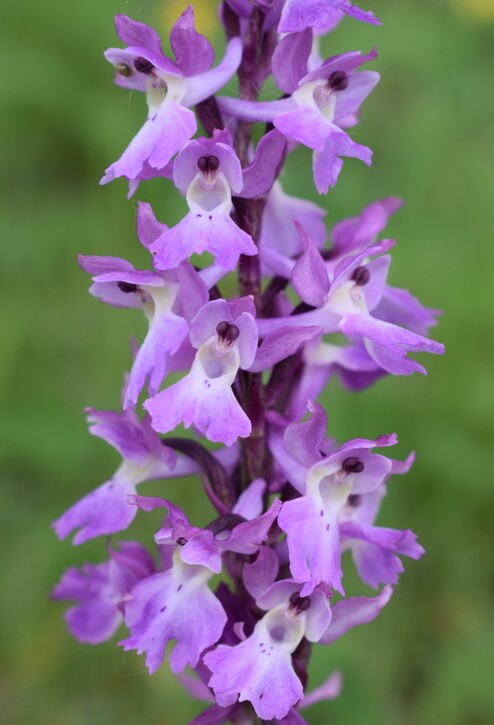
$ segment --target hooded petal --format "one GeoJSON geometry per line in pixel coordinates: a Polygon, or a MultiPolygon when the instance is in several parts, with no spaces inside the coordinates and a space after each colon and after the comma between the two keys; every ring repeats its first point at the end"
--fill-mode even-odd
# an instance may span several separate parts
{"type": "Polygon", "coordinates": [[[173,178],[175,184],[183,193],[187,193],[188,188],[198,172],[198,161],[203,156],[216,156],[219,162],[216,174],[223,173],[231,189],[235,193],[240,192],[243,186],[243,180],[241,164],[234,150],[231,136],[228,130],[220,130],[216,129],[211,139],[202,137],[191,141],[183,148],[174,161],[173,178]]]}
{"type": "Polygon", "coordinates": [[[281,169],[285,156],[287,143],[284,136],[275,129],[273,129],[262,137],[257,146],[254,159],[250,165],[243,170],[243,188],[237,195],[243,198],[251,198],[265,195],[270,191],[281,169]]]}
{"type": "Polygon", "coordinates": [[[256,313],[252,295],[227,301],[223,299],[214,300],[203,306],[192,321],[190,333],[191,343],[198,348],[213,336],[217,335],[217,324],[223,321],[234,323],[238,328],[239,334],[235,344],[238,350],[240,368],[249,369],[253,363],[257,349],[258,337],[256,322],[254,318],[256,313]]]}
{"type": "Polygon", "coordinates": [[[286,449],[293,458],[307,468],[309,468],[321,459],[322,455],[321,451],[326,433],[327,423],[327,415],[321,404],[311,404],[307,407],[312,416],[308,421],[300,423],[294,423],[288,426],[284,435],[284,441],[286,449]]]}
{"type": "Polygon", "coordinates": [[[187,80],[187,90],[183,100],[184,104],[189,107],[197,104],[219,91],[230,80],[237,70],[241,62],[243,46],[242,41],[239,37],[234,37],[228,42],[225,55],[219,65],[212,69],[189,77],[187,80]]]}
{"type": "Polygon", "coordinates": [[[285,36],[278,44],[273,54],[272,65],[272,69],[275,80],[278,86],[284,93],[291,94],[297,89],[299,82],[307,73],[307,66],[313,43],[313,34],[309,29],[299,33],[293,33],[285,36]]]}
{"type": "Polygon", "coordinates": [[[193,6],[189,6],[180,16],[172,27],[170,34],[170,43],[175,56],[177,65],[181,71],[185,76],[192,76],[207,71],[214,61],[214,51],[211,45],[207,39],[196,31],[193,6]]]}
{"type": "Polygon", "coordinates": [[[292,283],[295,290],[302,300],[312,306],[319,307],[324,304],[330,288],[330,284],[326,266],[319,252],[312,241],[298,222],[295,222],[296,227],[302,239],[304,251],[302,255],[295,263],[292,273],[292,283]]]}

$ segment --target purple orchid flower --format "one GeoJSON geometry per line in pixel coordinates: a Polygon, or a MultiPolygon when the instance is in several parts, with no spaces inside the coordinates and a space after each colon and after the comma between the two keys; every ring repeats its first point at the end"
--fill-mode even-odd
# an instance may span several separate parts
{"type": "Polygon", "coordinates": [[[376,441],[358,439],[347,443],[336,452],[314,464],[307,473],[306,486],[302,496],[284,503],[279,518],[279,526],[286,533],[290,559],[290,570],[295,580],[304,584],[302,596],[310,594],[318,583],[326,582],[343,595],[341,561],[340,538],[337,521],[338,515],[350,496],[373,490],[381,484],[391,468],[391,464],[387,458],[368,452],[375,446],[393,445],[397,439],[392,436],[384,436],[376,441]]]}
{"type": "Polygon", "coordinates": [[[230,133],[226,130],[215,130],[211,139],[201,138],[189,142],[178,155],[173,164],[173,179],[178,189],[186,195],[189,212],[175,227],[163,231],[150,246],[156,268],[160,270],[174,269],[182,260],[187,259],[194,253],[210,252],[223,272],[234,269],[241,254],[254,256],[259,252],[252,238],[237,225],[230,216],[233,207],[232,195],[247,198],[269,192],[285,150],[285,139],[275,129],[261,139],[253,162],[244,171],[234,150],[230,133]]]}
{"type": "Polygon", "coordinates": [[[369,261],[370,257],[383,254],[395,244],[392,240],[384,240],[355,255],[343,259],[334,270],[322,258],[312,241],[299,226],[304,245],[304,253],[292,267],[292,285],[303,301],[316,309],[301,314],[257,321],[261,337],[287,325],[318,325],[324,333],[343,332],[346,336],[362,338],[369,356],[383,369],[391,374],[408,375],[418,371],[426,375],[425,368],[415,361],[407,358],[407,352],[426,352],[437,354],[444,354],[443,345],[393,323],[378,318],[371,313],[377,308],[385,293],[387,276],[391,259],[388,254],[369,261]]]}
{"type": "Polygon", "coordinates": [[[190,565],[205,566],[217,575],[222,571],[222,554],[227,551],[248,555],[255,554],[267,538],[269,531],[281,508],[281,502],[276,498],[267,511],[263,514],[263,497],[266,487],[266,482],[258,478],[243,493],[230,513],[224,514],[204,529],[191,525],[183,511],[172,503],[164,499],[138,496],[130,496],[129,501],[147,512],[158,508],[165,508],[169,511],[166,523],[155,535],[155,542],[161,546],[178,546],[180,550],[180,558],[183,563],[190,565]]]}
{"type": "Polygon", "coordinates": [[[110,560],[98,565],[86,564],[79,570],[74,567],[67,570],[53,591],[51,597],[56,600],[74,600],[79,603],[67,610],[65,617],[70,632],[79,641],[95,645],[111,638],[123,622],[123,612],[129,592],[137,582],[151,575],[155,570],[153,559],[147,550],[138,542],[120,542],[118,549],[109,549],[110,560]]]}
{"type": "MultiPolygon", "coordinates": [[[[290,409],[292,420],[298,419],[304,415],[309,400],[317,400],[332,375],[337,375],[345,387],[353,391],[358,391],[373,385],[376,381],[389,373],[368,351],[369,343],[363,338],[349,335],[350,345],[340,345],[324,342],[322,336],[315,336],[307,341],[303,349],[304,368],[291,400],[290,409]]],[[[435,317],[440,312],[423,307],[420,302],[407,291],[386,286],[381,301],[373,312],[373,316],[393,325],[398,325],[424,337],[428,335],[430,328],[437,324],[435,317]]],[[[421,367],[418,372],[424,372],[421,367]]]]}
{"type": "MultiPolygon", "coordinates": [[[[94,278],[90,293],[104,302],[117,307],[128,307],[141,308],[147,317],[149,325],[148,333],[135,358],[129,379],[123,406],[135,405],[147,380],[150,395],[156,394],[167,373],[171,357],[178,351],[188,334],[190,320],[208,299],[207,287],[195,270],[185,261],[173,271],[161,273],[135,269],[131,263],[123,259],[110,257],[79,256],[79,265],[94,278]]],[[[140,204],[138,219],[150,213],[148,205],[140,204]]]]}
{"type": "Polygon", "coordinates": [[[361,21],[372,24],[382,24],[370,11],[364,11],[347,0],[285,0],[280,23],[278,28],[279,32],[286,33],[300,32],[308,28],[322,28],[335,22],[335,17],[342,13],[361,21]]]}
{"type": "Polygon", "coordinates": [[[318,641],[329,625],[331,614],[328,597],[321,591],[316,591],[311,599],[299,597],[299,585],[289,582],[279,582],[283,587],[277,587],[276,596],[271,595],[269,602],[257,600],[257,605],[268,612],[256,625],[252,634],[235,646],[221,645],[205,655],[204,661],[212,674],[209,684],[214,691],[218,705],[226,707],[238,701],[250,701],[259,717],[264,720],[283,719],[294,705],[303,698],[303,686],[293,668],[291,656],[304,636],[311,641],[318,641]]]}
{"type": "Polygon", "coordinates": [[[313,158],[314,180],[319,193],[327,193],[329,186],[335,185],[343,163],[340,157],[344,156],[357,157],[370,166],[372,153],[369,149],[354,142],[343,129],[355,125],[357,112],[362,103],[379,81],[379,74],[372,71],[354,72],[364,63],[377,57],[376,50],[364,56],[356,51],[329,58],[318,69],[308,72],[308,63],[312,47],[312,30],[288,35],[279,43],[273,56],[273,73],[278,86],[290,97],[279,101],[254,102],[224,97],[219,99],[222,110],[235,117],[252,121],[270,121],[286,137],[301,143],[314,151],[313,158]]]}
{"type": "Polygon", "coordinates": [[[257,248],[252,238],[238,227],[230,217],[232,207],[232,193],[239,193],[244,185],[240,161],[234,152],[229,131],[216,131],[212,139],[201,138],[190,142],[184,147],[175,160],[173,174],[175,184],[186,196],[189,212],[178,225],[160,235],[150,248],[153,255],[155,268],[163,270],[175,268],[182,260],[187,259],[194,253],[210,252],[224,271],[235,269],[240,254],[257,255],[257,248]]]}
{"type": "MultiPolygon", "coordinates": [[[[320,336],[307,341],[303,349],[303,370],[293,394],[289,408],[291,421],[304,416],[308,400],[316,400],[333,374],[338,375],[347,389],[357,391],[369,386],[391,371],[379,363],[379,357],[369,353],[370,342],[360,336],[347,334],[350,344],[344,345],[328,343],[320,336]]],[[[335,271],[345,267],[344,260],[350,260],[357,254],[371,254],[392,243],[387,241],[380,247],[375,238],[385,227],[390,216],[400,208],[401,200],[391,197],[373,203],[366,207],[358,217],[346,219],[336,225],[332,232],[333,245],[324,264],[331,280],[335,275],[335,271]]],[[[426,308],[406,290],[397,289],[385,284],[379,302],[372,311],[372,316],[385,322],[404,328],[425,338],[432,327],[436,325],[436,317],[441,311],[426,308]]],[[[299,229],[304,225],[296,224],[290,218],[293,234],[298,240],[291,241],[286,257],[281,249],[267,241],[267,249],[260,248],[261,258],[274,273],[286,278],[294,276],[295,284],[302,283],[301,274],[305,266],[305,274],[320,280],[323,290],[327,283],[315,250],[303,262],[299,262],[295,273],[296,261],[292,258],[303,256],[302,238],[306,235],[299,229]]],[[[317,230],[315,213],[313,219],[308,214],[303,220],[314,229],[315,246],[320,248],[324,240],[317,230]]],[[[313,315],[291,317],[291,322],[285,319],[285,324],[298,324],[304,320],[320,324],[313,315]]],[[[394,373],[398,374],[403,362],[393,360],[394,373]]],[[[288,315],[294,310],[291,305],[284,310],[278,310],[282,317],[288,315]]],[[[404,369],[405,374],[409,374],[416,369],[423,373],[424,369],[419,366],[404,369]]],[[[268,323],[260,322],[261,332],[273,328],[268,323]]]]}
{"type": "MultiPolygon", "coordinates": [[[[292,708],[284,718],[272,720],[273,725],[308,725],[306,721],[300,714],[299,710],[303,710],[318,702],[337,698],[341,692],[342,678],[340,672],[333,672],[323,684],[302,698],[297,704],[297,709],[292,708]]],[[[244,704],[238,702],[228,707],[221,707],[215,704],[210,707],[191,721],[189,725],[220,725],[231,722],[237,725],[250,725],[244,704]]],[[[215,702],[209,689],[201,681],[191,678],[182,678],[182,683],[188,692],[197,699],[215,702]]]]}
{"type": "MultiPolygon", "coordinates": [[[[324,211],[316,205],[279,194],[279,190],[275,184],[269,198],[265,214],[268,223],[269,235],[262,236],[260,253],[272,273],[290,279],[296,259],[302,255],[304,250],[303,238],[306,234],[317,249],[321,250],[326,240],[326,232],[323,221],[324,211]],[[289,240],[287,245],[277,244],[271,240],[276,238],[276,227],[271,227],[273,223],[285,225],[283,238],[289,240]],[[273,206],[276,211],[274,222],[270,221],[271,196],[273,199],[273,206]],[[263,243],[267,248],[263,249],[263,243]]],[[[384,230],[391,215],[401,208],[403,201],[393,196],[372,203],[364,208],[359,216],[345,219],[334,226],[331,233],[332,245],[330,250],[325,250],[327,268],[334,271],[340,261],[360,252],[373,249],[376,245],[378,235],[384,230]]]]}
{"type": "MultiPolygon", "coordinates": [[[[221,644],[204,656],[204,663],[212,673],[208,684],[213,688],[218,706],[228,707],[237,702],[250,701],[260,719],[282,721],[303,698],[303,686],[293,667],[292,656],[304,636],[310,642],[324,641],[327,645],[350,627],[371,621],[390,598],[392,591],[389,586],[375,599],[348,599],[336,605],[333,613],[329,602],[330,592],[327,586],[321,584],[308,596],[303,596],[300,585],[292,580],[275,581],[278,570],[278,560],[273,550],[263,547],[255,562],[244,566],[244,584],[259,608],[267,613],[257,623],[248,638],[239,628],[240,643],[232,646],[221,644]]],[[[298,722],[295,718],[286,722],[298,722]]]]}
{"type": "Polygon", "coordinates": [[[144,406],[151,416],[154,429],[163,433],[171,431],[182,421],[186,427],[193,425],[210,440],[230,446],[240,437],[248,437],[251,431],[251,422],[234,396],[232,386],[239,369],[249,369],[253,363],[257,348],[258,336],[255,318],[255,308],[251,298],[244,298],[234,301],[216,300],[205,305],[191,322],[190,341],[197,351],[190,373],[181,380],[145,402],[144,406]]]}
{"type": "Polygon", "coordinates": [[[176,673],[188,664],[195,668],[202,652],[217,642],[226,623],[227,618],[221,603],[209,589],[208,582],[214,574],[221,571],[221,552],[230,551],[247,554],[255,554],[266,538],[281,505],[275,500],[267,512],[248,521],[242,516],[260,513],[262,509],[261,497],[266,483],[255,481],[240,501],[228,521],[221,517],[208,528],[203,530],[191,525],[182,510],[170,502],[159,498],[131,497],[130,502],[147,511],[165,506],[169,513],[165,526],[155,536],[157,543],[173,552],[169,567],[162,573],[143,580],[132,590],[125,611],[125,620],[131,631],[131,637],[121,642],[126,650],[137,649],[139,653],[146,652],[146,665],[152,674],[163,661],[165,648],[169,639],[176,639],[176,646],[170,656],[170,666],[176,673]]]}
{"type": "Polygon", "coordinates": [[[351,498],[377,490],[392,472],[395,465],[391,459],[371,452],[373,448],[393,445],[398,441],[395,435],[382,436],[375,441],[356,439],[348,442],[336,449],[331,448],[326,455],[321,452],[329,449],[325,442],[327,418],[321,406],[310,406],[312,416],[307,422],[290,424],[287,428],[282,441],[276,432],[271,438],[271,450],[285,476],[301,495],[284,503],[278,518],[278,525],[286,533],[291,573],[295,581],[304,585],[301,591],[302,596],[308,595],[321,583],[328,584],[343,595],[339,522],[341,513],[351,498]]]}
{"type": "Polygon", "coordinates": [[[88,408],[89,432],[105,440],[119,452],[123,460],[115,474],[105,483],[81,499],[52,524],[59,538],[64,539],[74,530],[79,529],[74,538],[74,544],[80,544],[96,536],[112,534],[126,529],[135,517],[136,509],[128,503],[127,496],[135,493],[137,485],[146,481],[183,475],[190,475],[198,470],[197,464],[186,457],[177,457],[174,451],[164,445],[151,427],[148,416],[140,422],[133,410],[129,408],[122,414],[110,411],[98,411],[88,408]]]}
{"type": "Polygon", "coordinates": [[[145,92],[149,111],[147,121],[118,160],[107,169],[101,183],[107,183],[121,175],[132,181],[138,179],[149,169],[162,170],[176,153],[186,144],[196,131],[197,125],[194,113],[188,109],[215,93],[232,77],[240,63],[242,51],[241,38],[233,38],[229,41],[223,61],[216,68],[209,70],[215,58],[213,49],[205,37],[196,32],[193,9],[190,5],[177,20],[171,31],[170,40],[175,57],[175,62],[163,55],[160,38],[153,29],[124,15],[116,15],[115,22],[118,36],[128,46],[124,49],[112,48],[106,51],[105,57],[115,67],[117,84],[125,88],[145,92]]]}

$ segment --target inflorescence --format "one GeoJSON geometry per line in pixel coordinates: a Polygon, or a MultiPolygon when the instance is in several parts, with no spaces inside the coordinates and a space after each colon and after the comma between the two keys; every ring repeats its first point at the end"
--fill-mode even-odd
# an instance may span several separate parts
{"type": "Polygon", "coordinates": [[[134,357],[119,412],[88,409],[89,430],[117,449],[123,461],[111,479],[73,505],[53,525],[60,539],[74,533],[74,544],[127,530],[138,511],[164,510],[163,526],[154,536],[159,564],[142,544],[132,541],[108,542],[108,561],[67,570],[52,597],[76,602],[65,615],[72,635],[92,645],[109,639],[123,623],[130,632],[119,644],[144,655],[150,674],[162,666],[168,641],[175,640],[167,660],[190,693],[211,704],[192,724],[267,721],[295,725],[305,723],[299,711],[317,699],[336,697],[341,685],[337,672],[313,695],[305,693],[311,644],[329,645],[351,628],[373,620],[387,603],[403,569],[400,556],[419,559],[424,551],[413,532],[374,525],[391,475],[407,473],[414,459],[395,461],[381,451],[398,442],[395,433],[372,440],[357,438],[340,445],[326,435],[327,415],[318,400],[330,378],[337,376],[348,390],[360,391],[384,376],[426,371],[409,353],[443,353],[443,346],[426,337],[438,313],[421,305],[408,291],[387,285],[393,239],[377,239],[402,202],[392,197],[369,204],[359,215],[334,225],[327,244],[324,208],[286,194],[279,179],[286,159],[298,145],[311,149],[315,187],[321,195],[336,184],[346,156],[371,164],[372,150],[355,142],[348,131],[358,123],[361,105],[380,79],[376,71],[360,69],[378,54],[353,51],[323,60],[318,40],[347,16],[378,25],[377,17],[345,0],[224,0],[220,15],[228,39],[224,57],[215,67],[213,46],[196,31],[192,6],[178,18],[169,37],[175,60],[164,55],[156,31],[123,15],[116,16],[116,30],[124,46],[105,51],[119,85],[145,94],[149,111],[145,123],[118,160],[107,169],[101,183],[126,177],[131,197],[142,182],[160,176],[184,196],[189,212],[173,228],[158,220],[147,202],[137,204],[137,235],[151,257],[148,270],[119,257],[80,256],[80,267],[92,277],[91,294],[112,306],[142,308],[150,327],[134,357]],[[217,515],[205,528],[196,527],[171,500],[137,495],[138,484],[195,474],[217,515]],[[362,582],[381,591],[374,597],[345,597],[341,554],[348,549],[362,582]],[[227,274],[238,270],[238,294],[228,299],[220,288],[227,274]],[[271,74],[279,90],[278,100],[259,100],[262,85],[271,74]],[[217,95],[237,72],[239,96],[217,95]],[[195,438],[180,437],[179,425],[193,429],[195,438]],[[213,588],[209,580],[221,573],[225,579],[213,588]],[[169,372],[183,374],[170,385],[169,372]],[[197,267],[190,256],[204,254],[197,267]],[[196,137],[199,119],[205,135],[196,137]]]}

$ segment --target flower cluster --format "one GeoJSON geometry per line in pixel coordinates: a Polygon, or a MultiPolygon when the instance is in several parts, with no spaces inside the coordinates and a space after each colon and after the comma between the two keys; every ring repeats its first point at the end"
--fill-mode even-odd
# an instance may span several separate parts
{"type": "Polygon", "coordinates": [[[391,476],[408,472],[414,456],[399,462],[385,454],[398,441],[395,434],[338,443],[327,437],[327,416],[317,400],[334,374],[351,391],[363,390],[381,377],[426,371],[409,353],[443,353],[443,346],[427,337],[438,312],[426,308],[406,290],[390,287],[387,280],[394,240],[381,237],[389,218],[402,204],[396,197],[376,201],[326,232],[324,208],[284,193],[279,177],[286,159],[299,144],[311,150],[315,186],[321,194],[336,183],[346,157],[371,163],[371,149],[355,142],[348,131],[358,123],[361,105],[380,79],[377,71],[360,69],[377,56],[354,51],[323,60],[318,39],[347,16],[376,25],[375,16],[344,0],[224,0],[220,14],[227,36],[226,54],[216,66],[210,42],[196,31],[191,6],[178,18],[169,36],[174,59],[164,55],[159,37],[151,28],[120,14],[115,22],[123,46],[104,53],[115,69],[117,85],[145,93],[149,115],[119,159],[107,168],[102,183],[124,176],[132,196],[142,182],[157,176],[184,196],[188,213],[173,228],[158,220],[148,202],[137,204],[137,236],[149,254],[149,267],[144,270],[119,257],[80,256],[79,264],[92,278],[90,293],[110,306],[142,308],[150,327],[133,357],[119,412],[88,409],[89,430],[117,449],[123,461],[112,478],[73,505],[53,525],[60,539],[74,534],[74,544],[127,530],[137,513],[163,508],[163,525],[155,534],[157,560],[137,541],[108,544],[108,561],[65,572],[52,597],[75,602],[65,615],[72,635],[85,643],[103,642],[124,623],[129,632],[119,644],[143,654],[150,674],[162,665],[170,639],[169,665],[192,695],[211,703],[193,724],[270,721],[290,725],[305,723],[299,711],[318,699],[336,697],[341,686],[338,673],[312,694],[305,692],[311,642],[329,646],[352,627],[372,621],[388,602],[403,568],[400,556],[418,559],[424,553],[412,531],[380,527],[375,522],[391,476]],[[205,528],[198,527],[168,498],[145,497],[137,487],[146,482],[196,474],[216,514],[205,528]],[[380,591],[372,597],[346,597],[343,582],[342,553],[350,549],[358,575],[366,585],[380,591]],[[270,74],[279,90],[279,100],[258,100],[261,87],[270,74]],[[227,299],[220,287],[234,269],[238,270],[238,293],[227,299]],[[239,97],[217,94],[238,71],[239,97]],[[180,425],[194,430],[195,438],[180,437],[180,425]],[[214,575],[224,575],[229,583],[210,584],[214,575]],[[206,134],[195,138],[199,120],[206,134]]]}

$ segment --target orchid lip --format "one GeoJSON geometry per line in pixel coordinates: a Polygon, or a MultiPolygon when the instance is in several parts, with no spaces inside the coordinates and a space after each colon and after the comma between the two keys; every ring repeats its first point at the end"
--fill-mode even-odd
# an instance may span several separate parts
{"type": "Polygon", "coordinates": [[[208,173],[199,171],[188,187],[187,194],[187,200],[190,208],[199,212],[210,212],[220,208],[223,213],[229,214],[231,207],[231,199],[230,188],[226,178],[221,171],[208,173]]]}

